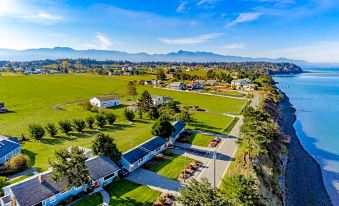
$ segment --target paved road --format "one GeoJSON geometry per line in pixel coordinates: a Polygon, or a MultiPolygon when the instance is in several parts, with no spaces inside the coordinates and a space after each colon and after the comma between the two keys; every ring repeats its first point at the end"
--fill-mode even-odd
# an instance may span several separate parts
{"type": "Polygon", "coordinates": [[[130,174],[125,179],[136,183],[139,184],[147,186],[155,190],[162,192],[170,193],[174,194],[178,192],[184,185],[178,181],[167,178],[156,173],[145,169],[139,168],[138,168],[130,174]]]}
{"type": "Polygon", "coordinates": [[[261,94],[258,92],[252,94],[254,94],[254,96],[250,104],[250,106],[256,109],[257,109],[258,106],[260,101],[261,94]]]}
{"type": "Polygon", "coordinates": [[[103,201],[102,206],[108,206],[110,202],[110,197],[108,193],[105,189],[103,189],[103,188],[99,191],[103,198],[103,201]]]}
{"type": "Polygon", "coordinates": [[[7,181],[9,182],[13,180],[17,179],[23,176],[32,174],[34,175],[38,173],[36,169],[35,168],[31,168],[31,169],[26,170],[15,174],[7,177],[7,181]]]}

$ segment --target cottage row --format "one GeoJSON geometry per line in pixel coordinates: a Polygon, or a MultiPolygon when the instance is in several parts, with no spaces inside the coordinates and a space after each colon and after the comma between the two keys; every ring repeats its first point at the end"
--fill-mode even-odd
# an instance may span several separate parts
{"type": "Polygon", "coordinates": [[[3,188],[5,196],[0,199],[0,206],[52,206],[59,204],[70,197],[86,191],[90,187],[98,188],[99,187],[103,187],[113,182],[114,179],[118,176],[118,172],[122,169],[132,172],[157,155],[162,152],[174,143],[185,128],[185,123],[181,121],[179,121],[172,123],[175,129],[168,141],[164,138],[157,136],[130,150],[124,153],[119,161],[120,167],[106,156],[94,157],[86,160],[86,166],[89,172],[92,182],[90,185],[84,185],[68,189],[65,187],[68,185],[66,180],[55,182],[51,177],[51,170],[44,172],[12,185],[3,188]]]}

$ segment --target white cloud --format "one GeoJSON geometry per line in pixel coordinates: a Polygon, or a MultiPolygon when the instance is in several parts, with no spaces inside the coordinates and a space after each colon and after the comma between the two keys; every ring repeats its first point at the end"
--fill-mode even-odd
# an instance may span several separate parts
{"type": "Polygon", "coordinates": [[[255,21],[257,19],[263,14],[259,12],[250,12],[248,13],[240,13],[237,18],[226,25],[225,28],[229,28],[238,24],[242,23],[255,21]]]}
{"type": "Polygon", "coordinates": [[[238,44],[234,44],[224,45],[223,48],[228,49],[243,49],[247,46],[245,44],[239,43],[238,44]]]}
{"type": "Polygon", "coordinates": [[[180,38],[175,39],[167,38],[160,38],[160,42],[161,40],[163,43],[175,45],[187,45],[203,43],[209,40],[217,38],[223,35],[223,33],[209,33],[211,34],[206,34],[192,37],[180,38]]]}
{"type": "Polygon", "coordinates": [[[93,40],[89,43],[83,45],[84,48],[87,49],[98,49],[105,50],[112,49],[112,45],[113,45],[111,41],[101,33],[99,32],[97,32],[94,40],[93,40]]]}
{"type": "Polygon", "coordinates": [[[32,22],[46,24],[53,24],[58,22],[64,19],[64,17],[60,15],[53,14],[51,13],[53,12],[44,10],[45,8],[44,9],[34,5],[28,1],[18,0],[0,0],[0,17],[16,19],[32,22]]]}
{"type": "Polygon", "coordinates": [[[197,2],[197,5],[198,7],[207,8],[205,9],[209,8],[213,8],[215,4],[218,0],[200,0],[197,2]]]}
{"type": "Polygon", "coordinates": [[[176,10],[178,13],[182,13],[186,10],[186,6],[187,2],[185,1],[183,2],[181,2],[177,8],[176,10]]]}

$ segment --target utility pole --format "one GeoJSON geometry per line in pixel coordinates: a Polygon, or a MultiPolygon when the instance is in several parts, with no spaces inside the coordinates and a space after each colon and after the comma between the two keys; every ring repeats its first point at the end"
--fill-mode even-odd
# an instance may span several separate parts
{"type": "Polygon", "coordinates": [[[216,150],[215,149],[213,155],[214,167],[214,171],[213,169],[214,173],[214,188],[216,188],[216,150]]]}

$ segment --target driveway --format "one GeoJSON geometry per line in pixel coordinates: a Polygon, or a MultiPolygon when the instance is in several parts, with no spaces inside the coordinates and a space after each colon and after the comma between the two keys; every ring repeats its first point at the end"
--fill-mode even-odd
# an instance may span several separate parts
{"type": "Polygon", "coordinates": [[[184,185],[178,181],[167,178],[149,170],[138,168],[130,174],[125,179],[135,183],[147,186],[153,189],[161,192],[170,193],[177,193],[184,185]]]}

